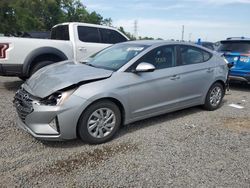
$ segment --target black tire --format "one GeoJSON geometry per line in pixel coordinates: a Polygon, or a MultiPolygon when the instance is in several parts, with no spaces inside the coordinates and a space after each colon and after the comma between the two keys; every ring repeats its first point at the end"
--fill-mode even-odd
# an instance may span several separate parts
{"type": "Polygon", "coordinates": [[[210,88],[206,96],[205,102],[204,106],[203,104],[204,109],[211,111],[218,109],[221,105],[223,98],[225,94],[225,90],[221,83],[217,82],[213,84],[210,88]],[[213,101],[212,98],[213,92],[217,90],[218,90],[218,93],[220,89],[220,93],[213,101]]]}
{"type": "Polygon", "coordinates": [[[19,80],[20,79],[24,81],[25,81],[29,78],[23,76],[19,76],[19,80]]]}
{"type": "MultiPolygon", "coordinates": [[[[81,140],[90,144],[99,144],[104,143],[112,139],[116,133],[119,129],[121,122],[121,113],[117,105],[114,103],[108,100],[102,100],[104,101],[99,101],[89,106],[82,114],[79,120],[77,130],[78,135],[81,139],[81,140]],[[114,118],[112,118],[112,123],[115,120],[114,126],[110,132],[105,132],[106,130],[105,126],[101,127],[98,127],[100,123],[100,119],[105,122],[105,118],[97,118],[97,120],[92,120],[94,121],[98,121],[97,124],[95,123],[89,126],[88,123],[90,124],[90,122],[91,118],[98,117],[92,114],[96,112],[101,109],[104,110],[103,114],[105,113],[105,109],[111,110],[114,114],[114,118]],[[99,133],[100,129],[103,134],[107,134],[106,136],[102,137],[99,133]],[[92,125],[94,125],[95,124],[96,129],[95,127],[92,131],[89,130],[92,125]],[[92,134],[96,133],[100,135],[93,136],[92,134]]],[[[106,116],[108,112],[106,110],[106,116]]]]}
{"type": "Polygon", "coordinates": [[[30,72],[30,76],[34,74],[35,72],[44,67],[51,64],[56,63],[52,61],[44,61],[40,62],[36,63],[37,64],[33,66],[30,72]]]}

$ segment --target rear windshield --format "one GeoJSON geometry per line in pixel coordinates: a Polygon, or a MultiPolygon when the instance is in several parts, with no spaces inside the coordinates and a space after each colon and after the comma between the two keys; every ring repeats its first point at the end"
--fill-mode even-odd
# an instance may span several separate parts
{"type": "Polygon", "coordinates": [[[222,41],[220,47],[219,45],[218,51],[223,52],[233,52],[246,53],[250,53],[250,41],[222,41]]]}
{"type": "Polygon", "coordinates": [[[54,28],[52,28],[51,35],[51,39],[58,40],[69,40],[69,30],[68,25],[62,25],[58,26],[54,28]]]}

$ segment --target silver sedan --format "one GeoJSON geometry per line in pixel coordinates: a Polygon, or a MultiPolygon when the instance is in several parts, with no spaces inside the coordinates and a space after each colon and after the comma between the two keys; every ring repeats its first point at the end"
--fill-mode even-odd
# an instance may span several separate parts
{"type": "Polygon", "coordinates": [[[73,139],[78,137],[87,143],[97,144],[105,142],[113,138],[121,124],[126,124],[143,119],[197,105],[203,105],[206,110],[214,110],[220,107],[225,91],[225,84],[227,79],[228,69],[225,60],[218,54],[203,47],[187,43],[159,41],[134,41],[114,45],[100,52],[83,64],[67,61],[45,67],[37,71],[30,79],[25,82],[17,92],[14,99],[14,103],[19,116],[18,125],[36,138],[50,140],[62,140],[73,139]]]}

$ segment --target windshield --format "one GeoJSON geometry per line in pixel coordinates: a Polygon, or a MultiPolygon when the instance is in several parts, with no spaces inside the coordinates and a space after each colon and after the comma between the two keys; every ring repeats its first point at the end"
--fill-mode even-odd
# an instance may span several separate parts
{"type": "Polygon", "coordinates": [[[124,65],[133,58],[139,54],[149,46],[136,44],[131,44],[125,43],[127,44],[117,44],[110,47],[98,53],[93,57],[92,56],[88,63],[85,64],[95,67],[107,69],[116,71],[124,65]]]}
{"type": "Polygon", "coordinates": [[[250,41],[222,41],[220,47],[219,45],[218,51],[223,52],[233,52],[246,53],[250,53],[250,41]]]}

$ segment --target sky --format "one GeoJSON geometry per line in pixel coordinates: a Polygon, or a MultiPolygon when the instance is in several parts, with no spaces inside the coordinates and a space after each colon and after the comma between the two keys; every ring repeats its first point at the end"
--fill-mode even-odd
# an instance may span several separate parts
{"type": "Polygon", "coordinates": [[[100,14],[105,18],[111,18],[113,27],[124,27],[125,31],[142,36],[146,36],[156,38],[161,38],[167,40],[171,39],[180,40],[182,35],[182,25],[184,25],[184,40],[190,40],[195,41],[199,38],[204,41],[213,41],[213,42],[225,39],[228,37],[242,37],[240,36],[250,37],[250,0],[82,0],[83,3],[89,11],[95,11],[100,14]],[[134,32],[134,25],[136,19],[137,21],[137,33],[134,32]]]}

